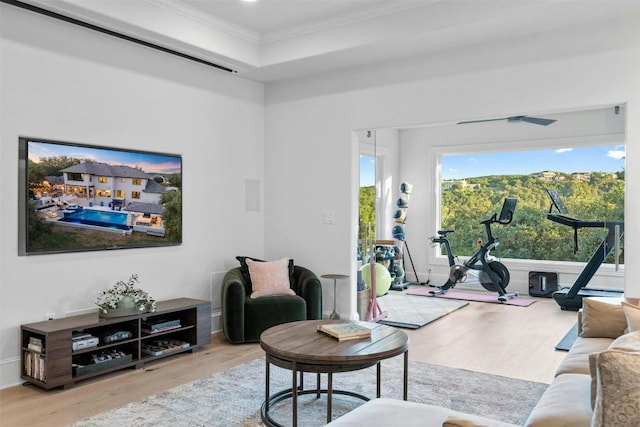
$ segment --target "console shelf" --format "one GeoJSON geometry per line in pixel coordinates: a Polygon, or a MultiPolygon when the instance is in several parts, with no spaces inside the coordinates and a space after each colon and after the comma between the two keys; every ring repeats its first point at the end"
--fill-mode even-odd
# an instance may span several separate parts
{"type": "Polygon", "coordinates": [[[79,381],[118,370],[132,367],[139,368],[148,362],[188,351],[194,351],[211,342],[211,305],[209,301],[186,298],[179,298],[171,300],[159,301],[155,312],[123,317],[103,318],[95,313],[21,325],[22,371],[21,379],[46,389],[61,387],[66,388],[79,381]],[[97,338],[97,344],[74,349],[73,336],[83,334],[97,338]],[[106,338],[116,332],[128,332],[130,336],[113,341],[106,338]],[[157,332],[148,332],[148,328],[169,323],[174,326],[157,332]],[[152,354],[147,353],[151,347],[152,354]]]}

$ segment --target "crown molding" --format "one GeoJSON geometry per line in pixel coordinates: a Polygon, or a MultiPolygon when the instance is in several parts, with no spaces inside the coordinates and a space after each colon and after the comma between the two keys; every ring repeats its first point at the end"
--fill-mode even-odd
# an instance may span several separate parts
{"type": "Polygon", "coordinates": [[[188,5],[179,0],[143,0],[144,2],[157,7],[162,8],[169,12],[180,15],[185,18],[197,23],[205,25],[232,36],[254,44],[259,46],[261,39],[260,34],[244,27],[206,13],[198,9],[188,5]]]}
{"type": "Polygon", "coordinates": [[[262,45],[294,39],[301,36],[327,31],[350,25],[359,24],[376,19],[380,17],[402,12],[413,9],[427,7],[431,4],[439,2],[441,0],[430,0],[432,1],[410,2],[389,2],[374,8],[370,7],[360,12],[350,14],[337,18],[319,21],[311,24],[302,25],[263,34],[260,41],[262,45]]]}

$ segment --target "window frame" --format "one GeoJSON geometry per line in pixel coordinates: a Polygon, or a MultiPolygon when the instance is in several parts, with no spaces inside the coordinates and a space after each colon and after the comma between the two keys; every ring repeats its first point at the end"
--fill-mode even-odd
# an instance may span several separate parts
{"type": "MultiPolygon", "coordinates": [[[[442,229],[442,216],[441,212],[442,194],[442,155],[485,154],[489,153],[544,150],[551,150],[561,148],[594,147],[601,146],[622,145],[627,146],[625,134],[612,134],[602,136],[585,136],[564,138],[560,139],[505,141],[476,144],[435,145],[431,147],[431,154],[434,185],[434,199],[432,215],[434,222],[433,230],[442,229]]],[[[515,270],[544,271],[555,271],[562,273],[579,274],[584,268],[585,262],[542,260],[507,258],[501,257],[509,262],[509,267],[515,270]]],[[[617,278],[624,276],[624,264],[615,265],[603,263],[595,274],[617,278]]],[[[438,244],[429,249],[431,250],[430,257],[434,265],[443,265],[448,266],[448,258],[442,255],[438,244]]],[[[461,255],[461,260],[469,257],[461,255]]]]}

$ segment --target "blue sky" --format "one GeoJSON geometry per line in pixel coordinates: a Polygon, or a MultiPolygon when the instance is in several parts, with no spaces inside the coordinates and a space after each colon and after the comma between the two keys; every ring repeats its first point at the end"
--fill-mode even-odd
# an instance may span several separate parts
{"type": "Polygon", "coordinates": [[[449,156],[442,156],[442,179],[457,179],[490,175],[529,174],[547,170],[569,173],[580,172],[618,172],[624,168],[625,146],[600,146],[596,147],[582,147],[563,149],[508,152],[449,156]]]}
{"type": "Polygon", "coordinates": [[[375,162],[372,157],[366,156],[360,156],[360,186],[366,187],[374,185],[375,179],[375,162]]]}
{"type": "MultiPolygon", "coordinates": [[[[524,151],[455,155],[442,156],[442,179],[460,179],[480,176],[495,175],[528,174],[549,170],[568,173],[579,172],[617,172],[623,170],[625,163],[625,148],[623,144],[616,146],[578,147],[563,149],[524,151]]],[[[371,157],[360,157],[361,186],[369,186],[374,184],[374,165],[371,157]]]]}
{"type": "Polygon", "coordinates": [[[133,151],[117,150],[105,148],[97,148],[90,147],[30,141],[28,145],[28,158],[38,164],[40,157],[47,157],[64,156],[81,159],[88,159],[97,162],[106,163],[114,165],[123,165],[140,168],[147,173],[177,173],[181,172],[181,160],[179,156],[145,153],[133,151]]]}

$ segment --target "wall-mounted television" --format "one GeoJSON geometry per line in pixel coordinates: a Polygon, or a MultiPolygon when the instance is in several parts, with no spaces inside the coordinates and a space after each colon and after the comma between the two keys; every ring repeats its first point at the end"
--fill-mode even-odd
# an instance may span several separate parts
{"type": "Polygon", "coordinates": [[[25,255],[180,245],[182,241],[182,159],[180,155],[131,149],[99,146],[81,143],[56,141],[38,138],[19,137],[19,255],[25,255]]]}

